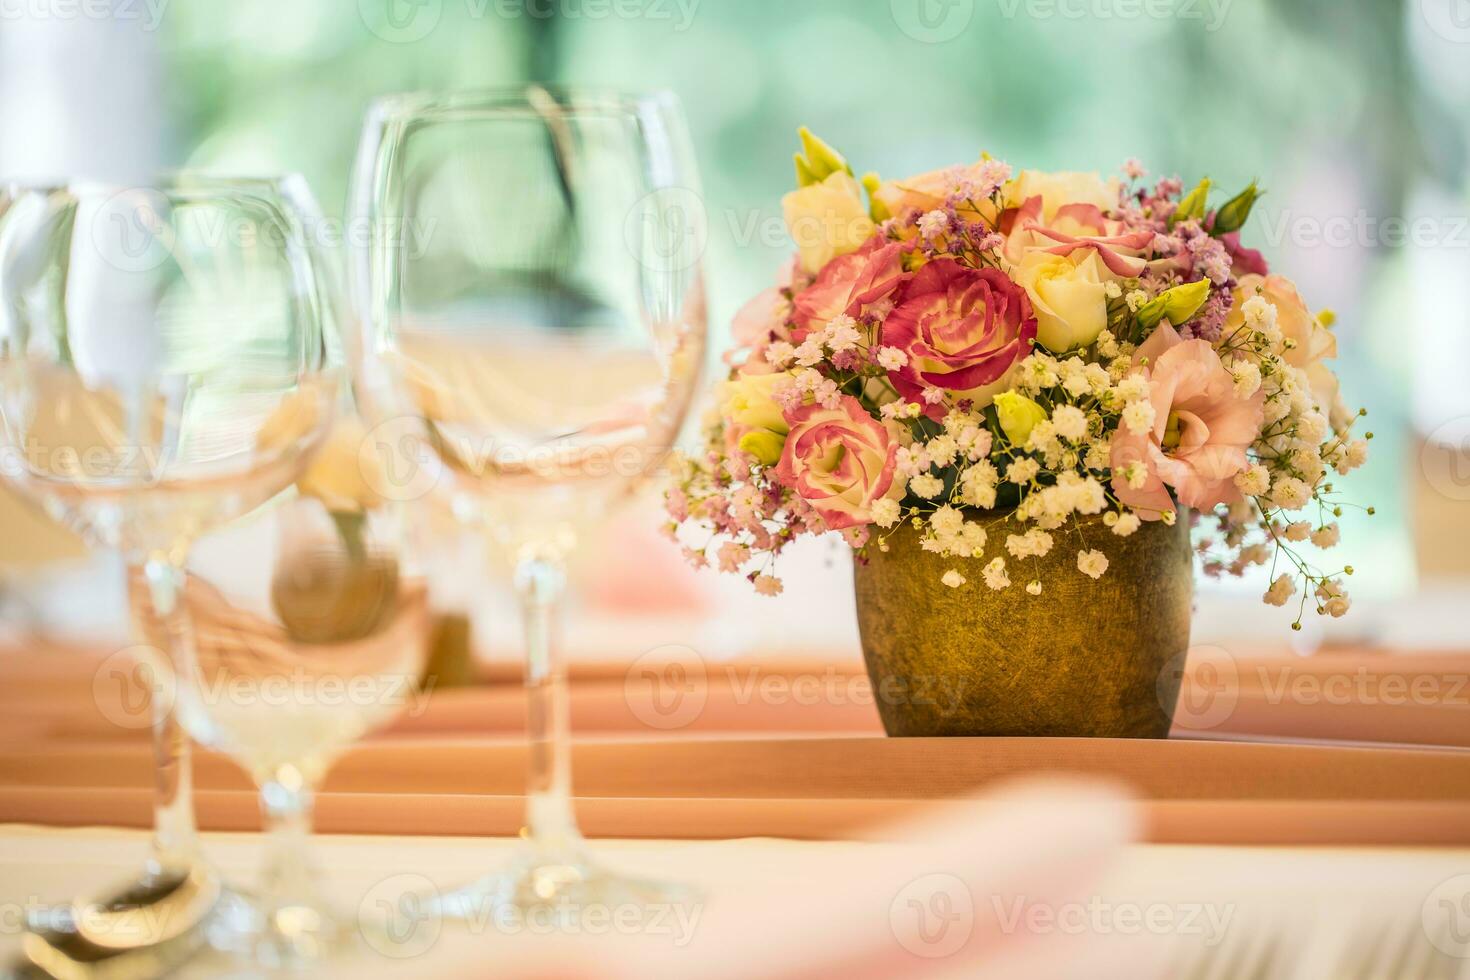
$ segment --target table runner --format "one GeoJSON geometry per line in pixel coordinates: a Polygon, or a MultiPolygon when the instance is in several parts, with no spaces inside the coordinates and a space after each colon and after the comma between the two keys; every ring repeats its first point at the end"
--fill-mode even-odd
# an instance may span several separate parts
{"type": "MultiPolygon", "coordinates": [[[[1470,844],[1470,742],[1470,694],[1460,689],[1470,661],[1460,655],[1344,652],[1306,659],[1270,653],[1197,659],[1185,677],[1185,697],[1226,699],[1229,711],[1195,711],[1196,730],[1181,729],[1168,741],[1045,739],[885,739],[859,660],[814,656],[685,665],[669,679],[661,664],[638,661],[578,664],[572,673],[578,808],[589,835],[638,837],[777,835],[812,839],[848,837],[936,798],[971,792],[1012,776],[1049,772],[1083,772],[1115,780],[1143,799],[1147,838],[1158,842],[1470,844]],[[667,680],[690,701],[669,702],[667,680]]],[[[417,702],[392,727],[346,752],[322,788],[318,824],[325,832],[511,835],[520,828],[523,702],[511,670],[497,665],[475,687],[439,691],[417,702]]],[[[0,820],[147,826],[151,759],[142,720],[119,712],[125,693],[112,677],[102,684],[95,650],[43,657],[10,657],[0,661],[0,820]]],[[[200,752],[195,783],[202,826],[248,830],[259,824],[248,780],[228,759],[200,752]]]]}

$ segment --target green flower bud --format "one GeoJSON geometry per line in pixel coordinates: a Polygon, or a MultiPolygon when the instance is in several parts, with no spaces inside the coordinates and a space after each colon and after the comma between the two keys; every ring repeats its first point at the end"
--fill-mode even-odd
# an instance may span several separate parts
{"type": "Polygon", "coordinates": [[[994,403],[1002,430],[1013,445],[1023,446],[1034,428],[1039,422],[1047,418],[1047,411],[1032,400],[1013,391],[1001,393],[995,396],[994,403]]]}
{"type": "Polygon", "coordinates": [[[1137,315],[1140,325],[1150,329],[1166,318],[1175,326],[1181,325],[1194,316],[1207,300],[1211,286],[1210,280],[1203,279],[1174,287],[1139,308],[1137,315]]]}
{"type": "Polygon", "coordinates": [[[1179,222],[1192,219],[1199,220],[1203,219],[1206,212],[1208,195],[1212,185],[1210,178],[1205,178],[1187,195],[1182,199],[1176,211],[1168,221],[1171,228],[1179,222]]]}
{"type": "Polygon", "coordinates": [[[1211,234],[1222,235],[1237,231],[1246,224],[1256,200],[1262,195],[1256,182],[1252,181],[1248,187],[1226,203],[1217,212],[1211,234]]]}

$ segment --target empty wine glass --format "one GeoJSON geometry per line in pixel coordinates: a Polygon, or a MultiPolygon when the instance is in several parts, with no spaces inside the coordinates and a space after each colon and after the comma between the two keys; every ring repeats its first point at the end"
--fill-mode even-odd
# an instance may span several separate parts
{"type": "MultiPolygon", "coordinates": [[[[323,333],[324,281],[303,230],[316,208],[300,178],[241,179],[179,173],[136,188],[84,182],[0,187],[0,447],[11,457],[4,474],[25,496],[96,543],[122,553],[132,582],[146,583],[174,665],[192,657],[190,627],[181,601],[184,561],[194,538],[276,495],[294,481],[327,428],[337,385],[323,333]]],[[[117,915],[138,919],[137,906],[165,906],[168,914],[152,913],[138,943],[168,941],[199,923],[221,891],[217,876],[198,858],[191,802],[187,745],[170,702],[155,686],[153,731],[158,770],[152,855],[139,881],[112,902],[117,915]]],[[[78,930],[105,952],[122,932],[103,910],[76,918],[78,930]]]]}
{"type": "Polygon", "coordinates": [[[606,872],[588,858],[573,813],[566,675],[555,646],[555,621],[567,558],[581,538],[664,460],[688,408],[702,361],[706,325],[700,265],[704,225],[697,175],[681,111],[673,96],[634,97],[533,86],[514,91],[385,97],[368,112],[351,195],[356,227],[368,229],[351,260],[353,298],[365,336],[356,376],[373,409],[376,437],[388,442],[421,439],[426,470],[404,474],[396,489],[405,497],[444,488],[458,516],[483,529],[514,565],[513,582],[524,616],[529,752],[525,846],[517,863],[443,899],[438,908],[449,917],[482,915],[484,904],[576,910],[592,904],[645,901],[665,891],[606,872]]]}
{"type": "MultiPolygon", "coordinates": [[[[429,651],[430,615],[425,577],[408,557],[404,510],[372,492],[371,453],[362,453],[365,431],[349,411],[340,415],[330,436],[296,486],[259,508],[202,538],[193,550],[180,598],[192,633],[186,657],[175,663],[173,692],[184,726],[197,740],[236,759],[256,780],[270,838],[252,919],[240,922],[238,948],[270,968],[305,966],[356,946],[356,918],[338,914],[320,887],[321,878],[308,847],[315,788],[341,750],[417,702],[429,651]]],[[[140,603],[149,637],[169,628],[153,603],[140,603]]]]}

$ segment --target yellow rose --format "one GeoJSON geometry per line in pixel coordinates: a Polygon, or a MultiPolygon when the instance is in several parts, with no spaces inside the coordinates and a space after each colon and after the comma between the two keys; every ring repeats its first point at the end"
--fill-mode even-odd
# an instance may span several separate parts
{"type": "Polygon", "coordinates": [[[338,419],[310,466],[297,482],[297,489],[302,495],[320,500],[327,510],[334,513],[358,513],[375,506],[380,499],[372,486],[381,484],[384,462],[363,424],[353,415],[338,419]]]}
{"type": "Polygon", "coordinates": [[[1107,325],[1106,269],[1101,264],[1095,252],[1087,251],[1068,257],[1053,255],[1041,250],[1031,250],[1024,254],[1019,264],[1011,270],[1012,278],[1027,291],[1038,322],[1037,340],[1049,350],[1059,354],[1092,343],[1107,325]]]}
{"type": "Polygon", "coordinates": [[[797,247],[804,271],[814,275],[835,257],[853,252],[875,232],[875,226],[869,214],[861,185],[850,173],[839,171],[831,174],[821,181],[788,193],[782,200],[783,212],[789,232],[797,247]]]}
{"type": "Polygon", "coordinates": [[[787,371],[765,374],[742,374],[724,383],[721,393],[721,414],[726,423],[727,448],[748,452],[765,465],[773,465],[779,460],[790,427],[773,396],[778,387],[790,381],[791,376],[787,371]]]}
{"type": "Polygon", "coordinates": [[[1051,225],[1058,209],[1069,204],[1092,204],[1105,211],[1118,207],[1120,186],[1116,179],[1106,181],[1096,172],[1044,172],[1032,170],[1023,170],[1003,187],[1003,198],[1007,207],[1019,207],[1032,197],[1041,195],[1043,202],[1042,222],[1051,225]]]}

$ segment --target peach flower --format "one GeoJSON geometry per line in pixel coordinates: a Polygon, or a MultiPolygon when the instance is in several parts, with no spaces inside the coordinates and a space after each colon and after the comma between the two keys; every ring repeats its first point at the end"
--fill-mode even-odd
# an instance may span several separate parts
{"type": "Polygon", "coordinates": [[[889,295],[907,276],[903,269],[902,255],[904,248],[900,243],[886,243],[876,236],[856,252],[836,258],[823,267],[813,283],[795,296],[793,303],[791,342],[800,344],[810,332],[822,330],[834,317],[845,313],[856,318],[861,315],[864,307],[889,295]]]}
{"type": "Polygon", "coordinates": [[[1166,320],[1138,352],[1148,360],[1154,423],[1148,431],[1137,434],[1124,423],[1114,434],[1111,445],[1112,486],[1119,500],[1135,510],[1144,520],[1153,520],[1175,508],[1168,487],[1181,505],[1204,511],[1243,499],[1232,479],[1248,466],[1247,450],[1260,433],[1264,416],[1262,391],[1243,399],[1236,394],[1234,379],[1207,340],[1183,340],[1166,320]],[[1126,472],[1139,465],[1144,469],[1141,486],[1130,485],[1126,472]]]}
{"type": "Polygon", "coordinates": [[[884,425],[870,416],[857,399],[843,395],[837,408],[825,408],[818,402],[788,411],[785,416],[790,429],[773,475],[779,483],[795,492],[819,514],[830,529],[838,530],[871,523],[871,506],[880,499],[902,497],[902,481],[896,478],[897,443],[884,425]]]}
{"type": "Polygon", "coordinates": [[[1284,338],[1292,341],[1294,346],[1282,355],[1291,366],[1306,369],[1322,359],[1337,357],[1336,337],[1307,307],[1293,282],[1283,276],[1274,274],[1266,276],[1249,274],[1240,279],[1234,294],[1234,304],[1226,322],[1223,336],[1228,336],[1244,324],[1243,304],[1252,297],[1259,295],[1276,308],[1278,325],[1284,338]]]}

